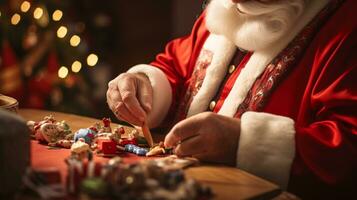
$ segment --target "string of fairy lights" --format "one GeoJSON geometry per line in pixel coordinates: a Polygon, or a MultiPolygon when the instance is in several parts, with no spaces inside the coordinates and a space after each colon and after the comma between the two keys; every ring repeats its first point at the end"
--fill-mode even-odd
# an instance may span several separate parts
{"type": "MultiPolygon", "coordinates": [[[[81,42],[81,37],[76,34],[69,36],[68,29],[65,25],[60,25],[56,32],[57,37],[61,39],[69,38],[69,44],[73,47],[78,47],[81,42]]],[[[48,18],[44,17],[47,11],[42,6],[38,6],[33,9],[32,15],[34,19],[38,21],[41,26],[46,26],[49,22],[48,18]]],[[[95,53],[91,53],[86,57],[86,62],[89,67],[95,67],[98,62],[99,58],[95,53]]],[[[69,75],[70,71],[68,67],[63,65],[59,68],[58,73],[58,77],[64,79],[69,75]]],[[[63,11],[58,9],[52,12],[51,18],[55,22],[60,22],[63,17],[63,11]]],[[[78,60],[74,60],[71,66],[71,70],[73,73],[77,73],[81,71],[82,67],[82,63],[78,60]]],[[[20,6],[20,10],[22,13],[26,13],[30,11],[32,4],[28,1],[23,1],[20,6]]],[[[14,13],[10,19],[10,23],[15,26],[21,22],[21,13],[14,13]]],[[[2,14],[0,11],[0,18],[2,14]]]]}

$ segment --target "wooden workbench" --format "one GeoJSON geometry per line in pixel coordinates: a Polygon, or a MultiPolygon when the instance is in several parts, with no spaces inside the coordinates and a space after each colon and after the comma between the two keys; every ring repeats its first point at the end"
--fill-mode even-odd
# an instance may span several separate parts
{"type": "MultiPolygon", "coordinates": [[[[229,200],[230,199],[270,199],[279,195],[281,191],[278,186],[241,170],[231,167],[201,164],[200,166],[188,168],[185,171],[186,176],[193,178],[202,183],[211,187],[215,195],[215,199],[229,200]]],[[[31,160],[33,168],[52,167],[57,167],[61,172],[62,177],[66,177],[66,167],[64,160],[70,153],[68,149],[61,149],[49,150],[46,146],[39,144],[35,141],[31,141],[31,160]]],[[[96,122],[100,122],[100,120],[76,115],[56,112],[27,109],[20,109],[18,114],[24,118],[24,119],[38,121],[43,119],[43,117],[51,114],[59,121],[64,120],[68,123],[73,131],[91,126],[96,122]]],[[[134,162],[144,158],[133,155],[124,158],[128,162],[134,162]]],[[[100,162],[105,162],[108,158],[96,157],[94,159],[100,162]]]]}

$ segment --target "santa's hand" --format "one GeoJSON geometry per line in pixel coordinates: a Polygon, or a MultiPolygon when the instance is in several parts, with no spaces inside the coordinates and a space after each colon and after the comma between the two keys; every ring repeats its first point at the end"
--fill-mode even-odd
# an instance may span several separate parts
{"type": "Polygon", "coordinates": [[[136,73],[123,73],[108,83],[107,97],[107,101],[110,108],[118,118],[118,119],[123,120],[135,125],[141,126],[145,120],[148,112],[150,112],[152,107],[152,103],[153,91],[149,79],[144,74],[136,73]]]}
{"type": "Polygon", "coordinates": [[[240,121],[239,119],[222,116],[211,112],[205,112],[186,119],[180,122],[174,126],[165,138],[164,143],[166,147],[174,147],[175,154],[179,156],[193,156],[203,161],[215,162],[232,165],[235,164],[238,140],[240,133],[240,121]]]}

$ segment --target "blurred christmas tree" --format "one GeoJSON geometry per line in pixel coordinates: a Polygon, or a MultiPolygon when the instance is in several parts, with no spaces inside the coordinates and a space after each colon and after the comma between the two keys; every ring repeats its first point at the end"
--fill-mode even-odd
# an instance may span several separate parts
{"type": "Polygon", "coordinates": [[[89,37],[84,23],[74,20],[79,12],[72,9],[77,7],[70,5],[76,1],[46,0],[29,1],[17,0],[10,0],[8,1],[0,1],[0,43],[1,47],[0,62],[0,93],[12,96],[18,99],[20,103],[20,107],[45,109],[89,115],[93,115],[93,111],[94,103],[91,96],[96,83],[92,80],[93,72],[89,72],[98,62],[98,56],[93,53],[87,40],[89,37]]]}

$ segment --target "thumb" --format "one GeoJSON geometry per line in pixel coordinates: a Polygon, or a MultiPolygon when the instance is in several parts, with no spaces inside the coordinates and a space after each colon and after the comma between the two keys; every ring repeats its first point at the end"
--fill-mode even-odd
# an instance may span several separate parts
{"type": "Polygon", "coordinates": [[[138,98],[140,103],[146,112],[147,113],[149,113],[151,111],[153,102],[153,90],[150,81],[147,76],[143,74],[139,74],[138,94],[138,98]]]}

